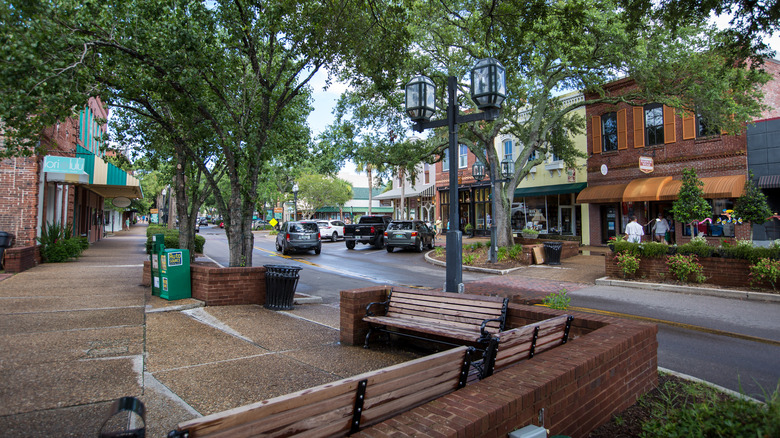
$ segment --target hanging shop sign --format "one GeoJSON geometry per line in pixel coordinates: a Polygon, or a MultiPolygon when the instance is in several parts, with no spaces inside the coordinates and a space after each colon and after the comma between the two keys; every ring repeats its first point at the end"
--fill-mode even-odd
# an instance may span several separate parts
{"type": "Polygon", "coordinates": [[[639,169],[644,173],[652,173],[654,170],[654,165],[653,158],[651,157],[640,156],[639,159],[639,169]]]}

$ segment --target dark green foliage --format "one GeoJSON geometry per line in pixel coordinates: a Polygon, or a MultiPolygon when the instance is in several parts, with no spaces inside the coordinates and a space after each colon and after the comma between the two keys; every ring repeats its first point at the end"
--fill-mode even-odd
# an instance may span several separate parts
{"type": "Polygon", "coordinates": [[[728,258],[747,260],[754,263],[763,258],[766,258],[776,260],[780,259],[780,247],[774,246],[768,248],[762,247],[755,247],[751,245],[745,245],[739,244],[735,245],[723,242],[722,246],[716,250],[721,257],[728,258]]]}
{"type": "Polygon", "coordinates": [[[62,226],[57,222],[44,225],[41,231],[41,236],[35,239],[42,245],[41,252],[42,257],[45,262],[54,263],[65,262],[71,259],[79,257],[83,251],[89,246],[88,239],[81,237],[66,237],[72,234],[70,225],[62,226]]]}
{"type": "Polygon", "coordinates": [[[745,221],[755,224],[763,224],[773,214],[767,202],[766,196],[753,182],[754,177],[751,170],[745,184],[744,193],[736,202],[734,208],[733,217],[741,218],[745,221]]]}
{"type": "Polygon", "coordinates": [[[654,258],[660,258],[664,257],[668,254],[668,250],[669,246],[663,243],[657,242],[648,242],[641,245],[641,254],[643,257],[654,258]]]}
{"type": "Polygon", "coordinates": [[[711,257],[716,249],[705,242],[694,240],[693,241],[678,246],[676,253],[686,255],[694,254],[702,258],[711,257]]]}
{"type": "Polygon", "coordinates": [[[614,247],[613,252],[618,253],[628,252],[630,254],[635,256],[639,256],[642,251],[640,244],[629,242],[625,240],[619,240],[614,243],[614,247]]]}
{"type": "Polygon", "coordinates": [[[674,220],[682,223],[691,228],[691,235],[694,235],[692,222],[701,220],[711,215],[712,209],[704,198],[702,188],[703,184],[698,178],[696,172],[693,168],[683,169],[682,185],[678,194],[678,199],[674,202],[671,210],[674,220]]]}
{"type": "MultiPolygon", "coordinates": [[[[164,234],[164,242],[165,248],[179,248],[179,230],[175,229],[171,230],[166,227],[157,225],[150,225],[147,230],[146,252],[148,255],[151,251],[152,243],[152,236],[155,234],[164,234]]],[[[196,235],[194,244],[196,253],[202,254],[205,243],[205,238],[199,235],[196,235]]]]}

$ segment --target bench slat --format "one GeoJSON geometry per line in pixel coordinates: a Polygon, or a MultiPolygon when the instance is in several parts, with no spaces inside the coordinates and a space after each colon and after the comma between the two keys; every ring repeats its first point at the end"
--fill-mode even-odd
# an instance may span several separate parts
{"type": "Polygon", "coordinates": [[[492,312],[483,312],[478,309],[474,309],[460,308],[456,309],[443,307],[439,308],[431,306],[422,306],[414,303],[398,302],[391,302],[388,308],[388,316],[392,313],[403,314],[407,313],[422,314],[429,314],[436,318],[443,318],[452,317],[459,318],[476,323],[488,319],[496,318],[502,315],[502,311],[492,312]]]}
{"type": "MultiPolygon", "coordinates": [[[[388,318],[394,318],[412,321],[419,321],[422,323],[428,323],[461,328],[467,330],[478,332],[484,319],[474,320],[468,318],[442,315],[432,315],[429,313],[411,311],[400,314],[391,311],[385,316],[388,318]]],[[[487,324],[487,327],[496,328],[500,326],[500,322],[496,321],[487,324]]]]}
{"type": "Polygon", "coordinates": [[[361,425],[369,426],[383,421],[395,415],[401,411],[403,412],[443,396],[457,390],[457,379],[460,373],[459,369],[455,374],[455,386],[449,382],[441,383],[437,385],[422,389],[407,397],[390,401],[373,409],[365,410],[361,421],[361,425]]]}
{"type": "Polygon", "coordinates": [[[390,296],[404,297],[404,296],[437,302],[448,302],[466,304],[477,302],[481,305],[489,306],[490,303],[497,304],[500,309],[503,305],[504,298],[500,297],[485,296],[481,295],[474,298],[464,298],[459,294],[446,292],[426,291],[405,291],[393,290],[390,296]]]}
{"type": "Polygon", "coordinates": [[[458,327],[446,326],[442,326],[440,322],[420,320],[410,320],[406,318],[372,317],[364,318],[365,321],[377,324],[413,331],[443,336],[471,342],[476,341],[480,336],[479,332],[458,327]]]}
{"type": "Polygon", "coordinates": [[[498,370],[506,367],[523,360],[528,359],[533,337],[534,329],[539,326],[539,331],[535,348],[535,354],[555,347],[561,343],[564,333],[568,315],[563,315],[500,333],[498,350],[495,361],[495,369],[498,370]]]}
{"type": "Polygon", "coordinates": [[[433,307],[476,309],[487,312],[496,312],[500,313],[503,308],[503,302],[484,301],[480,299],[448,298],[443,298],[435,296],[429,296],[421,294],[408,294],[397,292],[391,294],[390,300],[398,302],[407,302],[418,303],[421,305],[429,305],[433,307]]]}
{"type": "MultiPolygon", "coordinates": [[[[459,347],[447,351],[360,375],[244,406],[181,423],[177,426],[177,430],[189,430],[191,437],[197,437],[219,432],[229,432],[224,436],[239,436],[244,433],[255,434],[270,430],[289,430],[289,427],[298,428],[305,426],[306,422],[300,423],[302,419],[320,415],[338,424],[342,424],[342,417],[347,414],[347,420],[343,423],[349,430],[356,389],[359,381],[368,379],[368,389],[378,384],[396,381],[388,388],[397,388],[398,382],[403,383],[408,376],[429,372],[435,374],[439,368],[459,367],[466,353],[467,347],[459,347]],[[291,425],[285,428],[284,424],[291,425]]],[[[332,425],[337,431],[342,429],[332,425]]],[[[319,427],[321,423],[314,422],[319,427]]]]}

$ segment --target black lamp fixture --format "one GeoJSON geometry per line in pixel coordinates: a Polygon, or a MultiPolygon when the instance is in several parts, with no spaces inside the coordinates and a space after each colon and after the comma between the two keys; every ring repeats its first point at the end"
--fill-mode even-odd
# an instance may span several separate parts
{"type": "Polygon", "coordinates": [[[445,292],[463,292],[462,275],[462,234],[456,227],[460,222],[458,194],[458,155],[458,125],[462,123],[485,120],[494,120],[500,116],[500,108],[506,96],[505,69],[495,58],[486,58],[478,61],[471,72],[471,98],[483,112],[461,115],[456,104],[457,78],[449,75],[447,82],[448,97],[447,102],[447,118],[438,120],[430,120],[436,110],[435,105],[436,88],[432,79],[422,75],[414,77],[405,85],[405,110],[414,123],[413,129],[418,132],[428,129],[447,126],[449,133],[449,194],[450,200],[448,222],[455,225],[455,229],[448,229],[447,235],[446,270],[445,292]]]}
{"type": "Polygon", "coordinates": [[[294,196],[294,216],[293,221],[297,221],[297,195],[299,188],[297,183],[294,183],[292,189],[294,196]]]}

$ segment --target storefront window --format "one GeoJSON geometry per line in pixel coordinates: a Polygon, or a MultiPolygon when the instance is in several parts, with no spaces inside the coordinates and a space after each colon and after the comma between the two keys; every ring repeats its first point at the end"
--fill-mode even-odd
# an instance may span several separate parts
{"type": "MultiPolygon", "coordinates": [[[[694,236],[701,235],[711,237],[735,237],[735,226],[738,222],[739,218],[732,216],[734,201],[731,199],[717,199],[715,200],[708,200],[712,206],[712,216],[694,224],[694,236]]],[[[691,227],[686,224],[682,230],[684,236],[691,236],[691,227]]]]}
{"type": "Polygon", "coordinates": [[[492,218],[492,210],[490,200],[490,188],[486,187],[480,188],[474,190],[475,206],[475,218],[476,222],[475,227],[478,230],[485,230],[489,229],[492,218]]]}

